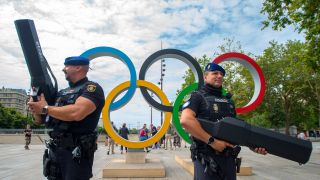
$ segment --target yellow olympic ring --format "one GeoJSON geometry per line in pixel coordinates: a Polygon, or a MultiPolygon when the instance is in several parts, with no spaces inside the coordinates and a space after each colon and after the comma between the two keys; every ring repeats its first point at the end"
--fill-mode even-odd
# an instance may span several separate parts
{"type": "MultiPolygon", "coordinates": [[[[144,141],[130,141],[123,138],[117,133],[116,133],[111,125],[110,116],[110,105],[114,100],[118,94],[118,93],[123,91],[129,88],[130,84],[130,81],[125,81],[127,82],[122,83],[114,88],[107,96],[105,101],[105,105],[102,111],[102,118],[105,130],[107,131],[110,138],[114,140],[117,143],[126,147],[131,148],[142,148],[147,147],[157,142],[164,136],[166,132],[169,127],[171,118],[171,112],[165,112],[165,116],[163,125],[162,126],[156,135],[144,141]]],[[[170,104],[168,99],[164,93],[160,88],[153,84],[149,82],[142,80],[137,80],[137,86],[140,87],[145,87],[147,88],[156,94],[164,105],[169,106],[170,104]]]]}

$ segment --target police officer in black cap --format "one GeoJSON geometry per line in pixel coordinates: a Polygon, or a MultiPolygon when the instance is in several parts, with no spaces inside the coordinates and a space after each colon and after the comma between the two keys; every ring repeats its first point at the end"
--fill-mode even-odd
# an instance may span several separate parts
{"type": "MultiPolygon", "coordinates": [[[[198,119],[203,119],[215,122],[225,117],[235,117],[236,113],[234,104],[231,99],[232,94],[225,93],[222,87],[223,79],[225,75],[225,70],[220,66],[210,62],[205,68],[204,77],[205,85],[198,91],[192,92],[190,99],[183,105],[183,109],[180,121],[182,125],[192,136],[191,155],[194,165],[194,180],[201,180],[224,179],[231,180],[236,179],[236,161],[237,159],[233,152],[235,147],[234,145],[222,140],[217,139],[213,137],[205,131],[204,131],[199,122],[198,119]]],[[[268,152],[263,148],[255,148],[254,151],[261,154],[265,154],[268,152]]]]}
{"type": "Polygon", "coordinates": [[[88,80],[87,75],[89,68],[89,59],[80,56],[70,57],[65,59],[65,66],[63,69],[66,79],[69,83],[69,87],[58,92],[56,99],[55,106],[48,106],[43,94],[39,97],[37,102],[33,102],[31,97],[28,105],[30,110],[33,114],[36,123],[40,124],[45,123],[47,127],[54,129],[49,133],[50,139],[46,143],[47,148],[45,152],[43,162],[44,166],[43,173],[48,179],[75,180],[86,180],[92,178],[92,168],[95,151],[97,147],[96,141],[97,139],[97,134],[95,131],[104,103],[104,93],[102,87],[98,84],[88,80]]]}

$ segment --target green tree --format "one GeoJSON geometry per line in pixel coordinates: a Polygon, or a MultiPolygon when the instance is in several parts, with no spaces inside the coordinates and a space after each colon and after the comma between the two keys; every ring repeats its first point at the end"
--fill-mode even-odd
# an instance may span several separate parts
{"type": "Polygon", "coordinates": [[[129,133],[132,134],[138,134],[138,132],[137,128],[131,128],[130,130],[129,128],[129,133]]]}
{"type": "MultiPolygon", "coordinates": [[[[184,77],[183,75],[184,82],[181,87],[181,89],[177,90],[177,94],[179,94],[181,91],[183,89],[189,85],[195,82],[195,77],[191,69],[189,68],[185,73],[184,77]]],[[[205,65],[209,63],[211,60],[210,58],[205,55],[203,56],[201,57],[203,58],[195,58],[195,59],[199,64],[202,70],[204,69],[205,65]]]]}
{"type": "Polygon", "coordinates": [[[320,67],[320,0],[264,0],[263,5],[261,12],[268,15],[268,19],[262,22],[264,26],[263,28],[268,27],[272,22],[272,28],[275,30],[281,30],[287,26],[293,24],[299,33],[304,32],[306,36],[308,53],[307,52],[308,58],[307,64],[314,70],[317,70],[319,73],[320,67]]]}
{"type": "Polygon", "coordinates": [[[103,133],[106,134],[105,128],[103,127],[98,125],[97,128],[98,133],[101,134],[103,133]]]}
{"type": "Polygon", "coordinates": [[[34,124],[32,117],[27,114],[27,116],[24,115],[12,108],[8,108],[4,107],[0,102],[0,128],[12,128],[21,129],[25,128],[26,124],[30,124],[32,127],[33,128],[42,128],[45,126],[41,125],[38,125],[34,124]]]}
{"type": "MultiPolygon", "coordinates": [[[[241,45],[239,41],[235,41],[234,38],[224,38],[224,42],[222,45],[218,46],[218,51],[215,51],[213,54],[214,57],[216,57],[227,52],[243,52],[242,48],[241,50],[241,45]]],[[[179,90],[177,90],[177,94],[179,94],[181,91],[183,89],[189,85],[195,82],[195,78],[193,72],[192,73],[191,69],[188,69],[183,77],[184,78],[184,82],[179,90]]],[[[200,58],[196,58],[195,56],[195,59],[199,64],[203,72],[204,67],[210,62],[213,60],[206,55],[204,55],[200,58]]],[[[237,65],[233,63],[232,63],[224,63],[227,69],[231,69],[233,67],[237,65]]],[[[227,74],[228,78],[229,77],[233,76],[229,74],[230,75],[227,74]]],[[[228,79],[232,79],[234,78],[230,78],[228,79]]],[[[225,85],[229,87],[231,86],[225,85]]]]}
{"type": "Polygon", "coordinates": [[[316,109],[310,110],[311,105],[309,99],[311,93],[315,96],[315,92],[311,92],[308,84],[305,83],[306,79],[310,79],[308,72],[308,67],[305,62],[305,55],[307,51],[307,45],[298,41],[289,41],[285,44],[279,44],[275,42],[270,43],[271,46],[264,51],[263,55],[258,58],[258,61],[263,69],[266,77],[267,85],[267,91],[264,102],[261,107],[267,112],[270,122],[277,126],[281,126],[284,125],[286,129],[286,133],[288,134],[290,125],[296,125],[300,128],[305,128],[308,126],[314,126],[316,121],[315,119],[311,119],[316,109]],[[308,90],[309,95],[305,94],[308,90]]]}

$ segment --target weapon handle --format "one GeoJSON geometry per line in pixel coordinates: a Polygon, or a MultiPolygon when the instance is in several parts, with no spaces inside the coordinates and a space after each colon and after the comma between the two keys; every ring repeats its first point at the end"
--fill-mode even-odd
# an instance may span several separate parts
{"type": "Polygon", "coordinates": [[[38,97],[37,97],[39,94],[39,89],[41,88],[37,87],[32,87],[31,90],[31,96],[34,102],[37,102],[38,101],[38,97]]]}

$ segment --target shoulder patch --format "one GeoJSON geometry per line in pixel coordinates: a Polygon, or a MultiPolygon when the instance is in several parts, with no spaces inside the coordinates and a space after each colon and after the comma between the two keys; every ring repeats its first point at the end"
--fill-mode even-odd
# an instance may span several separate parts
{"type": "Polygon", "coordinates": [[[183,109],[190,105],[190,101],[186,101],[183,105],[182,107],[183,109]]]}
{"type": "Polygon", "coordinates": [[[87,87],[87,91],[91,92],[95,92],[96,88],[96,85],[94,84],[88,84],[87,87]]]}

